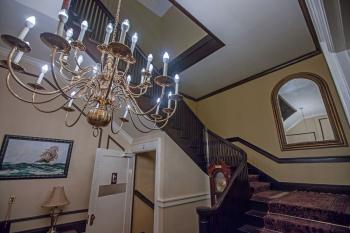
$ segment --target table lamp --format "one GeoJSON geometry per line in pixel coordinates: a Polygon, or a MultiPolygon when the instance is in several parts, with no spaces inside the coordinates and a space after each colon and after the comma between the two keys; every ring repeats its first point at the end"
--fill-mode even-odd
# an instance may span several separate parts
{"type": "Polygon", "coordinates": [[[56,186],[58,187],[54,187],[50,195],[46,201],[41,207],[50,209],[51,226],[48,232],[49,233],[56,233],[55,225],[56,225],[58,217],[61,213],[62,211],[61,207],[68,205],[70,203],[65,193],[64,188],[63,186],[56,186]]]}

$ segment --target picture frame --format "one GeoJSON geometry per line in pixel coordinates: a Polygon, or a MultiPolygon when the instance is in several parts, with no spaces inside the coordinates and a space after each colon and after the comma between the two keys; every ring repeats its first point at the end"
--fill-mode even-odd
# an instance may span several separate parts
{"type": "Polygon", "coordinates": [[[0,180],[37,179],[60,178],[67,178],[69,167],[73,145],[73,140],[56,139],[36,137],[13,135],[6,135],[4,137],[0,152],[0,180]]]}

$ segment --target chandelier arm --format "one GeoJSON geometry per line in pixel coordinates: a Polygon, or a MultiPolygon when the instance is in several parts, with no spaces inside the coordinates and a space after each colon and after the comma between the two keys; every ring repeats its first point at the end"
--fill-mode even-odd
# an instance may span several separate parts
{"type": "MultiPolygon", "coordinates": [[[[142,115],[143,116],[148,115],[156,109],[160,103],[160,102],[156,104],[148,110],[147,111],[143,111],[138,105],[136,99],[132,96],[130,96],[130,98],[134,104],[137,108],[135,111],[132,109],[131,110],[134,114],[138,115],[142,115]]],[[[158,98],[162,99],[164,96],[165,91],[163,90],[165,89],[163,86],[161,96],[158,98]]]]}
{"type": "Polygon", "coordinates": [[[75,87],[75,85],[82,83],[80,82],[85,82],[88,80],[86,79],[78,80],[70,85],[64,86],[66,87],[61,87],[58,82],[55,70],[55,58],[57,54],[57,48],[53,48],[52,50],[51,59],[51,71],[54,82],[55,83],[57,87],[59,92],[60,92],[62,96],[68,99],[72,99],[70,98],[77,99],[72,97],[71,97],[66,94],[65,91],[68,91],[74,87],[75,87]]]}
{"type": "MultiPolygon", "coordinates": [[[[141,128],[136,125],[134,121],[133,116],[132,115],[134,114],[130,114],[130,118],[132,123],[136,130],[137,130],[142,133],[148,133],[152,131],[152,129],[148,129],[148,127],[144,127],[149,130],[147,131],[141,130],[141,128]]],[[[142,122],[141,124],[144,126],[144,125],[142,122]]]]}
{"type": "Polygon", "coordinates": [[[122,128],[124,123],[123,120],[121,123],[119,127],[115,132],[113,128],[114,116],[114,111],[112,111],[112,115],[111,128],[111,132],[114,134],[118,134],[122,128]]]}
{"type": "Polygon", "coordinates": [[[25,103],[34,104],[42,104],[47,103],[54,100],[55,99],[61,96],[60,93],[56,94],[55,96],[50,99],[43,101],[33,102],[29,100],[27,100],[17,94],[12,88],[10,84],[10,79],[11,75],[9,72],[6,79],[6,84],[8,89],[13,96],[19,100],[25,102],[25,103]]]}
{"type": "MultiPolygon", "coordinates": [[[[64,101],[64,104],[60,105],[59,107],[52,110],[44,110],[38,107],[37,104],[32,103],[33,107],[40,112],[45,113],[53,113],[58,111],[65,105],[70,101],[68,99],[65,103],[64,101]]],[[[32,97],[33,103],[35,100],[35,95],[37,94],[33,93],[32,97]]]]}
{"type": "Polygon", "coordinates": [[[69,113],[68,111],[66,112],[65,121],[65,125],[68,127],[72,127],[77,124],[77,123],[80,119],[81,117],[84,113],[84,111],[88,105],[92,96],[93,95],[90,95],[83,108],[78,110],[81,112],[79,114],[75,121],[74,121],[70,124],[69,125],[68,120],[69,113]]]}
{"type": "Polygon", "coordinates": [[[29,87],[20,80],[13,69],[11,60],[16,50],[16,48],[13,48],[9,54],[8,57],[8,61],[7,59],[9,71],[11,75],[18,84],[28,91],[38,94],[45,95],[53,95],[59,93],[59,90],[52,91],[48,91],[44,92],[45,91],[40,91],[36,89],[29,87]]]}
{"type": "Polygon", "coordinates": [[[175,102],[175,106],[174,109],[171,114],[168,114],[166,118],[155,121],[158,123],[162,123],[169,120],[174,114],[176,112],[177,106],[177,102],[175,102]]]}

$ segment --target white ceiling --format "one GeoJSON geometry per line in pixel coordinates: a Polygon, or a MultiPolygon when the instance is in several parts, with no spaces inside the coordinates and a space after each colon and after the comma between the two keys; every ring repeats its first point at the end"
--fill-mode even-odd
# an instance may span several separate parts
{"type": "Polygon", "coordinates": [[[171,8],[172,4],[167,0],[136,0],[145,6],[147,8],[152,11],[152,12],[160,17],[161,17],[171,8]]]}
{"type": "Polygon", "coordinates": [[[227,45],[206,58],[182,72],[182,92],[191,96],[197,98],[258,73],[315,50],[312,38],[309,32],[303,15],[297,0],[191,0],[176,0],[181,5],[203,24],[220,39],[227,45]]]}
{"type": "Polygon", "coordinates": [[[318,116],[322,116],[327,115],[327,112],[319,89],[317,85],[313,81],[306,79],[294,79],[288,82],[282,86],[278,93],[280,95],[294,108],[299,111],[297,111],[283,122],[286,129],[288,129],[295,125],[303,119],[303,114],[305,118],[310,118],[318,116]]]}

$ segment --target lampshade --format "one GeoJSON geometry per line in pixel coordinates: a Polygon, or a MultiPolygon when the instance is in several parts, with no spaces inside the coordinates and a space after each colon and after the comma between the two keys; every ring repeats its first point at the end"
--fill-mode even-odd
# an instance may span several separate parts
{"type": "Polygon", "coordinates": [[[47,208],[59,207],[67,205],[70,203],[65,193],[64,188],[63,186],[56,186],[58,187],[54,187],[49,197],[46,201],[42,206],[42,207],[47,208]]]}

